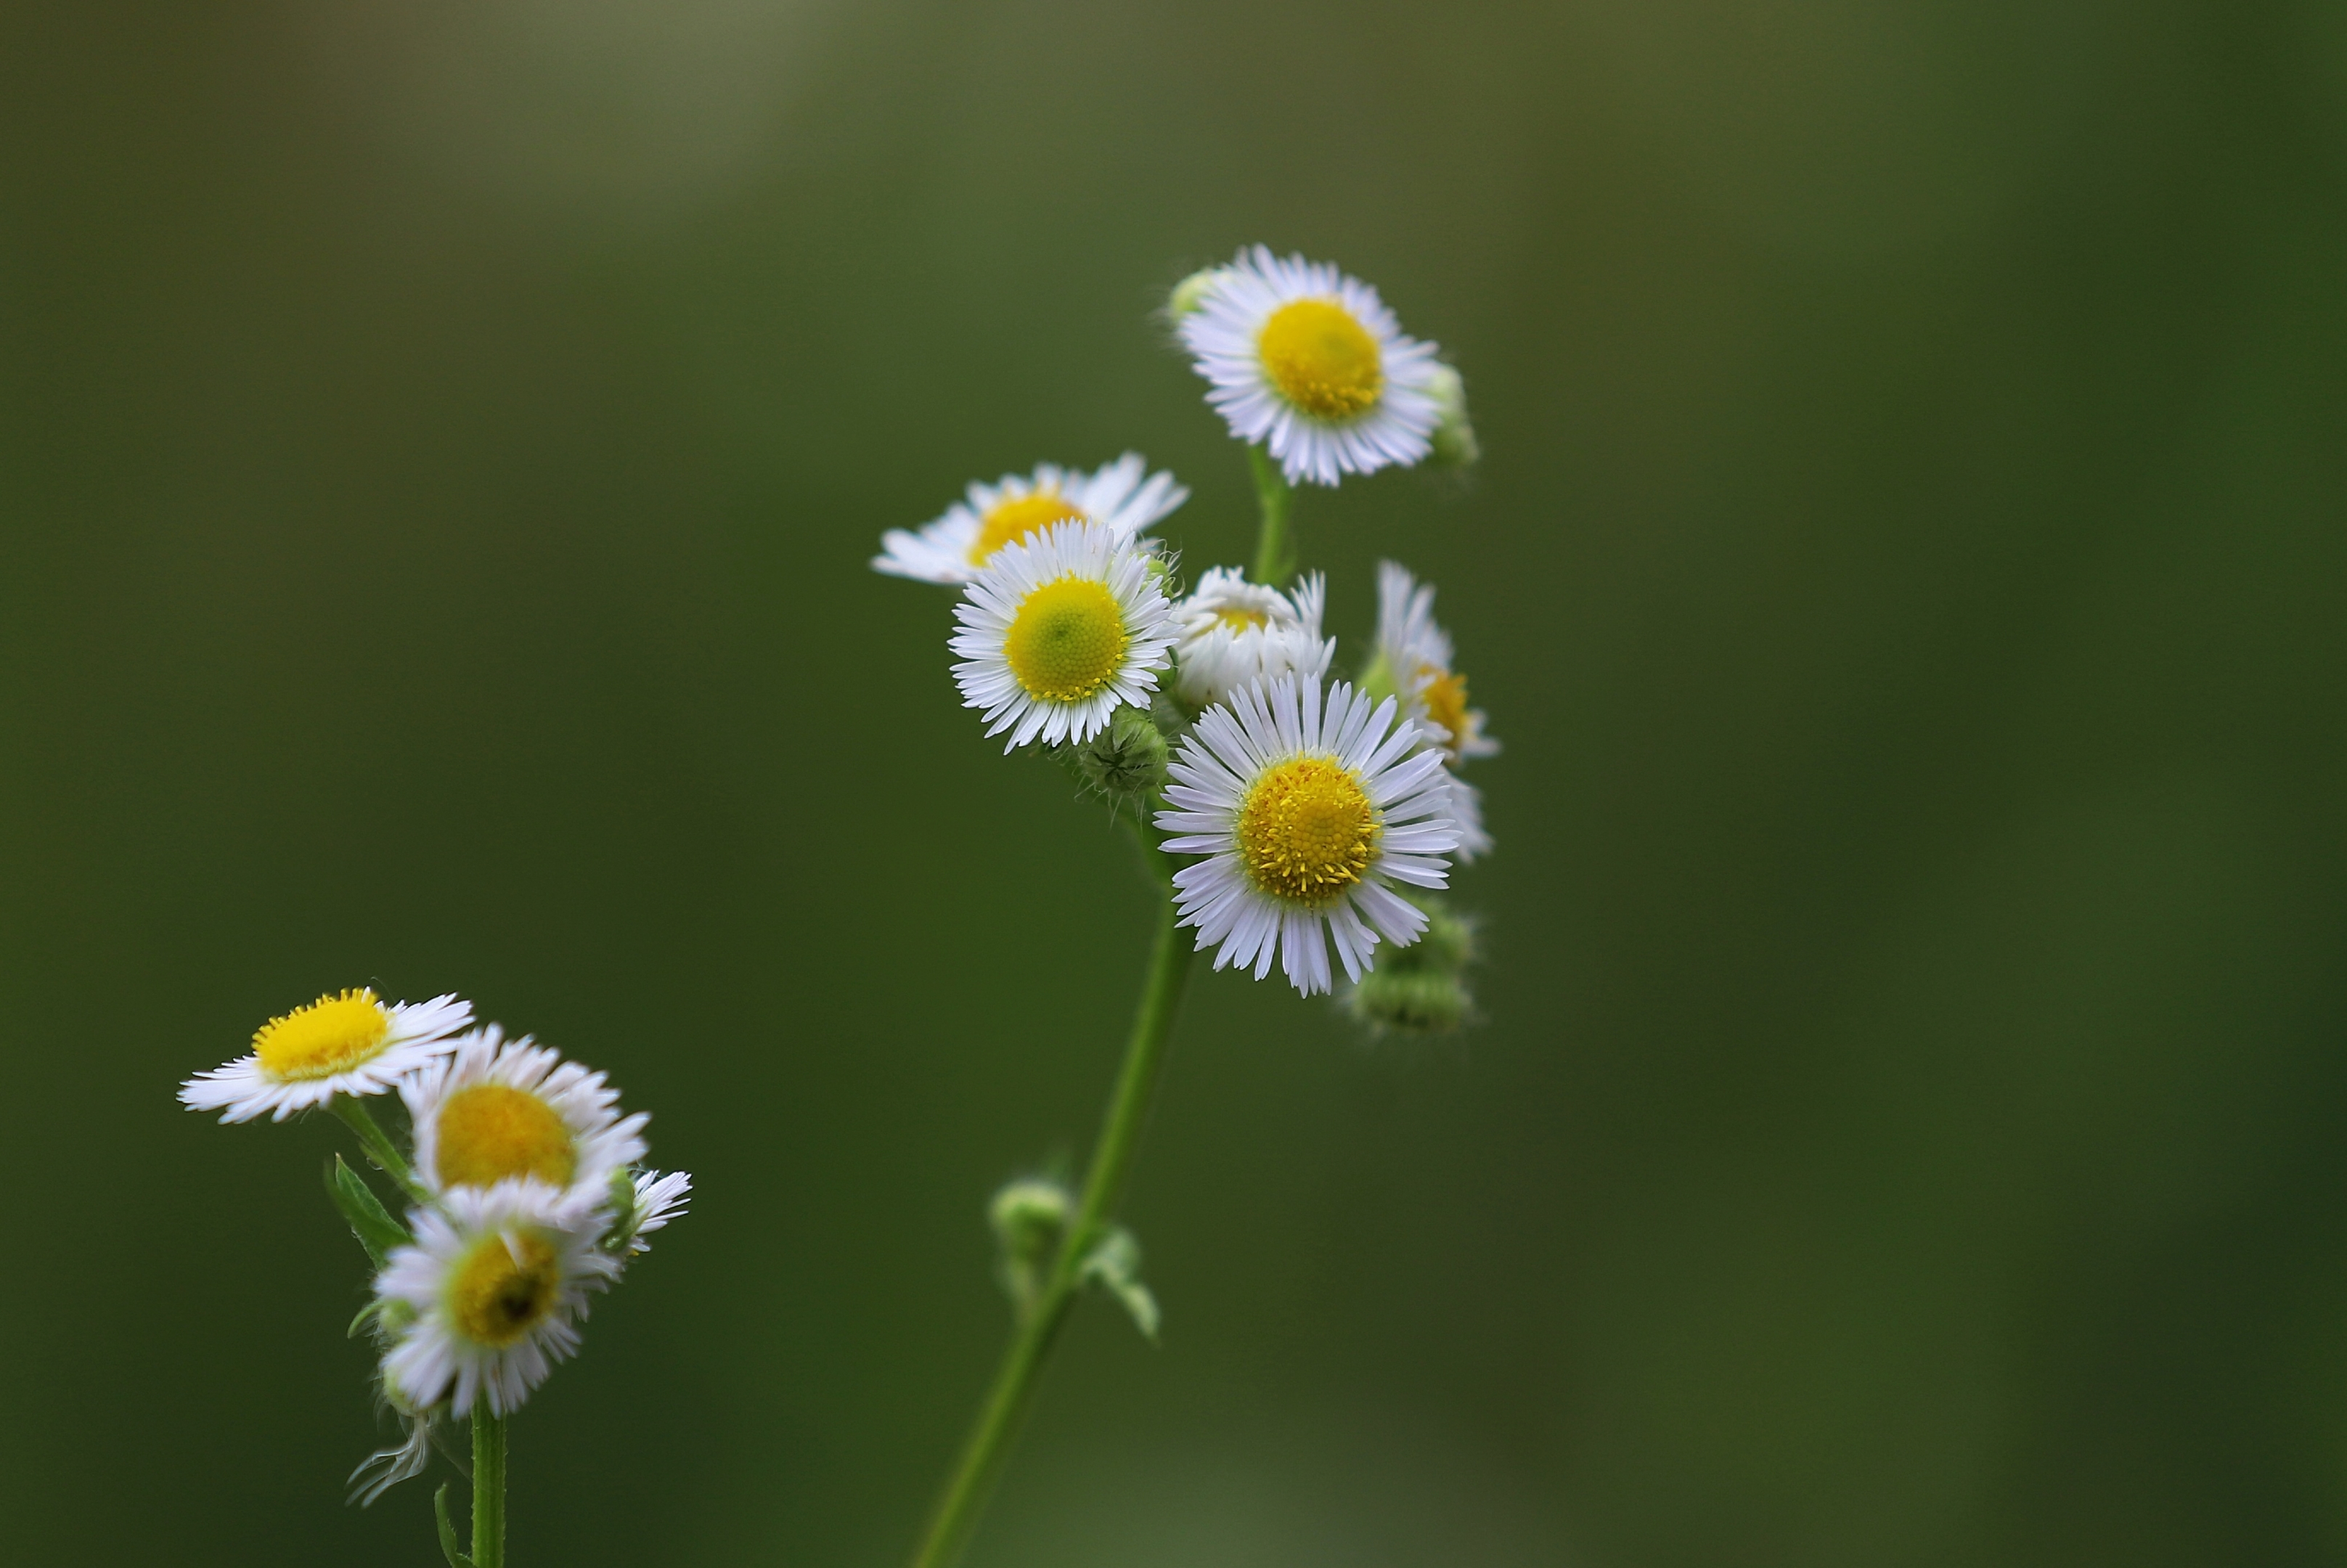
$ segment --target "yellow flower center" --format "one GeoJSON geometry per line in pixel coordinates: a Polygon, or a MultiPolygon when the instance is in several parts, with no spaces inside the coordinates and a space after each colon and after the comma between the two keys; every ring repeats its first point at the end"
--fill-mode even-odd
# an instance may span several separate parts
{"type": "Polygon", "coordinates": [[[1326,299],[1299,299],[1279,308],[1266,322],[1257,340],[1258,355],[1266,371],[1285,398],[1298,409],[1325,420],[1348,419],[1364,413],[1378,401],[1383,384],[1380,350],[1373,335],[1342,305],[1326,299]]]}
{"type": "Polygon", "coordinates": [[[1273,765],[1256,778],[1242,804],[1236,826],[1237,849],[1245,874],[1256,888],[1284,902],[1309,905],[1322,904],[1361,880],[1372,860],[1381,830],[1378,815],[1356,773],[1327,758],[1303,755],[1273,765]]]}
{"type": "Polygon", "coordinates": [[[371,989],[345,990],[339,995],[324,995],[313,1003],[271,1020],[255,1032],[252,1044],[264,1073],[282,1081],[307,1081],[328,1077],[364,1062],[379,1052],[390,1034],[390,1016],[371,989]]]}
{"type": "Polygon", "coordinates": [[[985,514],[979,532],[968,552],[970,564],[982,567],[1003,546],[1022,540],[1059,521],[1088,521],[1086,513],[1053,491],[1040,491],[1003,500],[985,514]]]}
{"type": "Polygon", "coordinates": [[[1108,683],[1119,667],[1130,641],[1117,600],[1102,583],[1071,574],[1035,589],[1022,600],[1006,638],[1006,658],[1013,674],[1027,692],[1043,700],[1066,702],[1089,698],[1108,683]]]}
{"type": "Polygon", "coordinates": [[[1466,741],[1468,733],[1468,698],[1466,678],[1461,674],[1442,671],[1421,689],[1420,697],[1426,706],[1430,721],[1450,732],[1445,749],[1456,757],[1466,741]]]}
{"type": "Polygon", "coordinates": [[[534,1233],[516,1231],[484,1237],[456,1269],[448,1292],[448,1310],[457,1330],[472,1343],[500,1349],[518,1344],[549,1317],[559,1298],[561,1278],[558,1252],[550,1243],[534,1233]]]}
{"type": "Polygon", "coordinates": [[[1216,613],[1217,623],[1236,631],[1266,626],[1270,621],[1266,612],[1242,607],[1233,606],[1221,609],[1216,613]]]}
{"type": "Polygon", "coordinates": [[[511,1177],[533,1177],[557,1186],[568,1186],[576,1173],[577,1158],[572,1134],[557,1112],[537,1094],[501,1084],[479,1083],[455,1090],[443,1102],[436,1120],[436,1174],[443,1186],[487,1186],[511,1177]]]}

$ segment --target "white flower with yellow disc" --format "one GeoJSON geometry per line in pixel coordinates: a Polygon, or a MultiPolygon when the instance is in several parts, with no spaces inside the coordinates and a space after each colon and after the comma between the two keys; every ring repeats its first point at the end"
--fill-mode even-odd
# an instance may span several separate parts
{"type": "MultiPolygon", "coordinates": [[[[1399,563],[1379,562],[1379,608],[1375,658],[1364,684],[1394,691],[1405,703],[1404,712],[1426,729],[1454,772],[1471,759],[1498,753],[1501,743],[1485,733],[1486,713],[1470,707],[1466,677],[1455,669],[1452,640],[1433,616],[1435,590],[1431,584],[1420,584],[1399,563]]],[[[1461,829],[1460,859],[1470,862],[1491,849],[1492,841],[1482,827],[1479,792],[1460,779],[1454,791],[1461,829]]]]}
{"type": "Polygon", "coordinates": [[[644,1155],[646,1113],[619,1114],[618,1094],[604,1076],[526,1038],[509,1040],[494,1023],[464,1037],[453,1052],[400,1084],[414,1131],[415,1171],[428,1190],[440,1194],[458,1187],[487,1188],[507,1180],[528,1180],[569,1195],[583,1210],[609,1203],[612,1176],[644,1155]]]}
{"type": "Polygon", "coordinates": [[[1121,540],[1137,538],[1184,503],[1189,493],[1167,472],[1148,473],[1140,455],[1130,453],[1090,474],[1042,464],[1030,476],[1005,476],[994,485],[972,482],[964,499],[919,530],[893,529],[883,535],[884,552],[871,562],[877,571],[920,580],[958,584],[973,580],[1003,546],[1027,539],[1059,522],[1093,522],[1121,540]]]}
{"type": "Polygon", "coordinates": [[[508,1181],[488,1188],[454,1187],[443,1194],[436,1206],[410,1211],[414,1244],[395,1248],[374,1284],[377,1295],[415,1315],[384,1358],[384,1375],[399,1398],[422,1409],[447,1401],[453,1415],[465,1416],[479,1404],[497,1416],[511,1412],[580,1341],[577,1325],[587,1314],[588,1292],[606,1286],[620,1272],[619,1260],[597,1245],[596,1214],[586,1224],[561,1194],[533,1181],[508,1181]]]}
{"type": "Polygon", "coordinates": [[[1207,571],[1194,592],[1174,610],[1181,634],[1175,646],[1177,691],[1194,707],[1220,702],[1250,682],[1292,672],[1315,680],[1325,676],[1334,654],[1335,643],[1322,635],[1326,579],[1317,572],[1300,582],[1292,594],[1248,581],[1237,569],[1215,568],[1207,571]]]}
{"type": "Polygon", "coordinates": [[[1290,481],[1335,486],[1343,473],[1367,474],[1389,465],[1413,465],[1427,457],[1441,411],[1436,394],[1441,373],[1435,346],[1406,337],[1374,289],[1327,264],[1276,256],[1258,245],[1214,272],[1196,292],[1194,308],[1178,317],[1178,332],[1200,374],[1210,383],[1208,400],[1242,440],[1266,446],[1290,481]]]}
{"type": "Polygon", "coordinates": [[[955,613],[960,628],[948,645],[960,661],[952,669],[967,706],[981,710],[989,736],[1010,731],[1006,751],[1039,740],[1048,744],[1088,740],[1104,727],[1119,705],[1145,706],[1169,656],[1176,629],[1151,554],[1096,523],[1057,523],[1038,536],[1002,548],[968,589],[955,613]]]}
{"type": "Polygon", "coordinates": [[[1215,967],[1252,965],[1262,979],[1277,955],[1291,983],[1307,996],[1332,987],[1324,927],[1351,979],[1368,969],[1379,936],[1401,947],[1416,941],[1428,917],[1387,884],[1442,887],[1457,837],[1449,778],[1440,753],[1426,748],[1417,726],[1398,717],[1392,698],[1378,704],[1340,682],[1324,692],[1320,681],[1286,675],[1247,687],[1202,716],[1172,761],[1164,797],[1173,808],[1155,816],[1168,851],[1208,856],[1175,873],[1181,924],[1197,927],[1199,949],[1219,945],[1215,967]]]}
{"type": "Polygon", "coordinates": [[[471,1005],[450,993],[420,1004],[384,1004],[370,988],[321,996],[315,1002],[269,1020],[253,1036],[251,1053],[186,1081],[178,1096],[191,1111],[221,1111],[223,1122],[241,1122],[269,1112],[281,1122],[297,1112],[329,1103],[337,1094],[367,1095],[384,1092],[405,1076],[446,1055],[472,1020],[471,1005]]]}

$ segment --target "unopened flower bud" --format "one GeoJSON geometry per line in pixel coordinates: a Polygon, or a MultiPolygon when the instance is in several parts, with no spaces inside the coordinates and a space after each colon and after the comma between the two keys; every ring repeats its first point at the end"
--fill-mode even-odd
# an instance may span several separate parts
{"type": "Polygon", "coordinates": [[[998,1274],[1003,1287],[1022,1317],[1039,1296],[1073,1207],[1070,1193],[1057,1182],[1024,1177],[1002,1186],[989,1203],[989,1217],[999,1244],[998,1274]]]}
{"type": "Polygon", "coordinates": [[[1472,996],[1465,983],[1465,973],[1475,958],[1474,921],[1455,912],[1440,898],[1420,893],[1412,899],[1428,915],[1428,925],[1417,942],[1398,948],[1381,944],[1376,951],[1376,965],[1345,993],[1341,1005],[1374,1033],[1440,1034],[1453,1031],[1473,1018],[1472,996]]]}
{"type": "Polygon", "coordinates": [[[1163,784],[1170,753],[1165,736],[1148,710],[1125,705],[1114,711],[1108,725],[1092,739],[1062,749],[1072,770],[1087,786],[1116,805],[1150,799],[1163,784]]]}
{"type": "Polygon", "coordinates": [[[1453,366],[1438,363],[1426,388],[1438,405],[1438,422],[1431,435],[1433,463],[1439,466],[1457,468],[1471,466],[1480,459],[1480,446],[1469,417],[1462,377],[1453,366]]]}

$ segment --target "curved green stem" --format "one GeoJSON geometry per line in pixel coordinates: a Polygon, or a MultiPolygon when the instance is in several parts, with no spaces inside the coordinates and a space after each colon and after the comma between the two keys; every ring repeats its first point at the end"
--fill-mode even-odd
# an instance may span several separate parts
{"type": "Polygon", "coordinates": [[[1289,536],[1289,508],[1293,492],[1278,466],[1263,446],[1249,445],[1247,452],[1255,484],[1260,512],[1258,532],[1251,576],[1254,582],[1276,588],[1284,584],[1296,568],[1289,536]]]}
{"type": "Polygon", "coordinates": [[[477,1403],[471,1419],[473,1458],[472,1561],[475,1568],[505,1568],[507,1440],[507,1418],[489,1413],[485,1403],[477,1403]]]}
{"type": "Polygon", "coordinates": [[[408,1195],[419,1203],[428,1201],[428,1195],[407,1162],[367,1109],[363,1101],[346,1093],[337,1093],[331,1102],[331,1110],[353,1130],[371,1162],[392,1177],[408,1195]]]}
{"type": "Polygon", "coordinates": [[[1171,1026],[1190,965],[1192,947],[1177,926],[1168,859],[1145,834],[1139,835],[1165,893],[1151,958],[1125,1055],[1084,1181],[1077,1212],[1033,1308],[1016,1331],[912,1561],[913,1568],[945,1568],[955,1560],[974,1527],[1033,1398],[1041,1368],[1080,1290],[1082,1261],[1109,1224],[1133,1163],[1165,1059],[1171,1026]]]}

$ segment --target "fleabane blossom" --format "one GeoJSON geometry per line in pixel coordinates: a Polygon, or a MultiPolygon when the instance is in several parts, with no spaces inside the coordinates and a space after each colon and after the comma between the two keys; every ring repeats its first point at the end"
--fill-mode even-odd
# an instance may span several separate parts
{"type": "Polygon", "coordinates": [[[1415,465],[1428,456],[1442,410],[1436,396],[1440,377],[1437,346],[1408,338],[1374,289],[1331,266],[1294,256],[1282,260],[1259,244],[1204,278],[1176,317],[1176,331],[1210,387],[1206,397],[1241,440],[1265,446],[1290,482],[1334,486],[1345,473],[1367,475],[1389,465],[1415,465]]]}
{"type": "Polygon", "coordinates": [[[404,1081],[399,1087],[414,1128],[415,1166],[420,1179],[436,1194],[460,1187],[487,1188],[510,1179],[538,1183],[584,1211],[608,1201],[612,1176],[644,1155],[646,1113],[620,1114],[617,1092],[605,1077],[526,1037],[509,1040],[492,1023],[460,1039],[454,1052],[404,1081]]]}
{"type": "Polygon", "coordinates": [[[1145,706],[1169,658],[1177,628],[1159,579],[1162,566],[1151,552],[1094,522],[1063,522],[998,551],[955,607],[959,629],[950,640],[954,675],[967,706],[981,710],[989,736],[1010,732],[1006,751],[1037,741],[1049,744],[1089,740],[1107,725],[1111,713],[1121,705],[1145,706]]]}
{"type": "Polygon", "coordinates": [[[1351,979],[1368,969],[1378,938],[1407,947],[1425,930],[1427,917],[1388,884],[1442,887],[1458,835],[1443,759],[1390,699],[1377,703],[1348,685],[1288,674],[1246,686],[1201,717],[1170,764],[1165,810],[1154,818],[1169,852],[1206,856],[1174,874],[1180,923],[1197,928],[1197,948],[1218,947],[1215,967],[1253,965],[1257,979],[1266,976],[1276,955],[1294,988],[1306,995],[1330,990],[1332,979],[1324,929],[1351,979]]]}
{"type": "Polygon", "coordinates": [[[383,1093],[405,1076],[447,1054],[472,1018],[471,1005],[450,993],[423,1003],[384,1004],[371,988],[320,996],[317,1001],[271,1020],[254,1033],[252,1052],[186,1081],[178,1097],[191,1111],[220,1110],[222,1122],[241,1122],[269,1112],[280,1122],[299,1111],[327,1104],[338,1094],[359,1096],[383,1093]]]}
{"type": "Polygon", "coordinates": [[[451,1187],[430,1207],[410,1211],[413,1244],[394,1248],[375,1283],[376,1295],[414,1315],[383,1359],[384,1377],[398,1398],[421,1409],[447,1401],[451,1413],[464,1417],[479,1405],[497,1416],[512,1412],[580,1342],[577,1325],[587,1315],[589,1292],[605,1287],[620,1272],[620,1261],[597,1245],[602,1213],[582,1215],[562,1193],[538,1182],[512,1179],[487,1188],[451,1187]]]}
{"type": "Polygon", "coordinates": [[[1452,640],[1433,616],[1435,588],[1419,582],[1399,563],[1378,563],[1379,608],[1374,660],[1366,684],[1390,687],[1404,702],[1404,712],[1421,725],[1442,752],[1453,776],[1454,794],[1461,832],[1459,858],[1470,862],[1491,849],[1492,841],[1481,826],[1481,794],[1456,774],[1469,760],[1498,753],[1501,744],[1485,733],[1486,713],[1470,707],[1466,677],[1456,669],[1452,640]]]}
{"type": "Polygon", "coordinates": [[[1143,458],[1131,452],[1091,473],[1044,464],[1027,476],[1007,475],[994,484],[971,482],[963,499],[918,530],[891,529],[883,536],[884,551],[870,563],[876,571],[915,579],[956,584],[973,581],[1004,546],[1025,540],[1057,523],[1096,523],[1119,540],[1136,538],[1185,502],[1189,493],[1169,472],[1148,473],[1143,458]]]}
{"type": "Polygon", "coordinates": [[[1326,675],[1335,651],[1334,641],[1322,636],[1326,579],[1317,572],[1301,580],[1292,593],[1249,582],[1237,569],[1209,569],[1194,591],[1174,609],[1181,633],[1175,646],[1177,692],[1195,708],[1221,702],[1247,682],[1292,672],[1316,680],[1326,675]]]}

